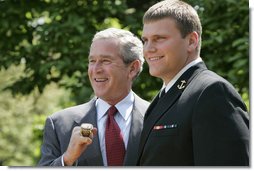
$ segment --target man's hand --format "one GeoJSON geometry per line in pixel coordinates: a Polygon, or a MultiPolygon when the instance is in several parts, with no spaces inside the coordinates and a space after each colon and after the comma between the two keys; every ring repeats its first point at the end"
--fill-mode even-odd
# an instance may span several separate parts
{"type": "Polygon", "coordinates": [[[85,150],[92,142],[93,136],[97,133],[97,129],[95,128],[93,128],[92,132],[89,137],[85,137],[81,135],[81,127],[79,126],[75,127],[74,126],[71,137],[67,150],[63,155],[64,164],[65,166],[69,166],[73,165],[73,164],[80,156],[85,150]]]}

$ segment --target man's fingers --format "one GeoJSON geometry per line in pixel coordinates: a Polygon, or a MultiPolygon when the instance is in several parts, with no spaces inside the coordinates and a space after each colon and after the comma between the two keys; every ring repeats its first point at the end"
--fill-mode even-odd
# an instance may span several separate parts
{"type": "Polygon", "coordinates": [[[85,137],[81,135],[80,138],[80,144],[85,145],[90,145],[92,143],[92,139],[89,137],[85,137]]]}
{"type": "Polygon", "coordinates": [[[93,139],[94,135],[98,134],[97,133],[97,128],[93,128],[89,137],[92,139],[93,139]]]}

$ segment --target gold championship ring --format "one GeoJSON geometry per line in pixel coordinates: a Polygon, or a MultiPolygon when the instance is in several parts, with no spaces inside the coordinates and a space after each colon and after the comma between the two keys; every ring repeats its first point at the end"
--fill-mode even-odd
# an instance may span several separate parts
{"type": "Polygon", "coordinates": [[[93,125],[88,123],[84,123],[82,124],[81,125],[81,132],[80,132],[82,136],[87,137],[89,137],[92,132],[93,126],[93,125]]]}

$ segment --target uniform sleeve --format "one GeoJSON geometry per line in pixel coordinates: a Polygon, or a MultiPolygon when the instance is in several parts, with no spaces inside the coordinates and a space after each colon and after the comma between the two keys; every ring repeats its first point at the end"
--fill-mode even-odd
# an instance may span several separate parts
{"type": "Polygon", "coordinates": [[[240,96],[232,86],[224,82],[216,82],[206,87],[201,94],[196,103],[192,120],[192,127],[194,158],[195,165],[216,166],[234,166],[232,165],[240,166],[249,165],[249,117],[247,113],[246,107],[240,96]]]}

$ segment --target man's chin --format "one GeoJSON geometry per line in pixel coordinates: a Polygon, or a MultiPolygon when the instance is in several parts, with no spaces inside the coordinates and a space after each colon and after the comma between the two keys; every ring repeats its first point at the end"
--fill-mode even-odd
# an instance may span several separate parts
{"type": "Polygon", "coordinates": [[[155,77],[159,77],[159,76],[158,72],[154,71],[152,71],[150,70],[149,72],[151,76],[155,77]]]}

